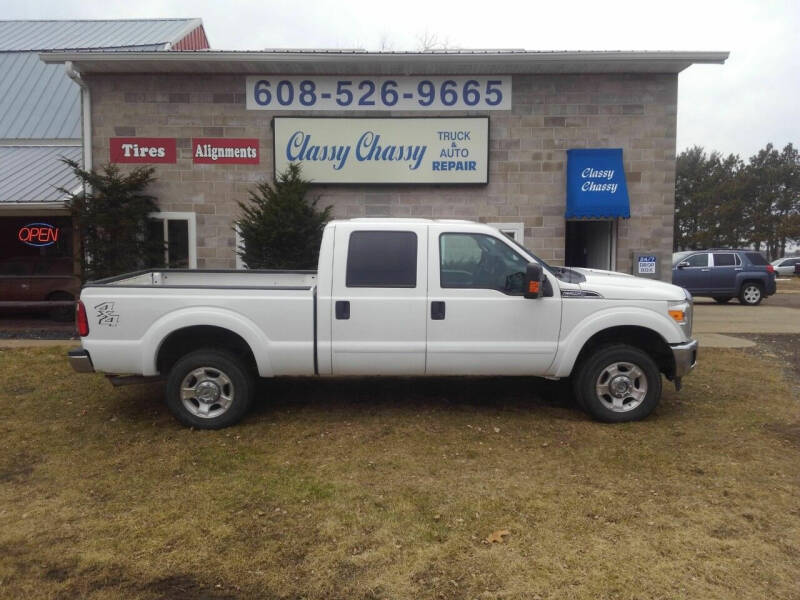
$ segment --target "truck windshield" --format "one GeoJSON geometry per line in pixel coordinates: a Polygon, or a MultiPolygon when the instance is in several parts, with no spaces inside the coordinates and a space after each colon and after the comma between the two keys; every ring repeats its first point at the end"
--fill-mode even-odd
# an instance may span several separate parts
{"type": "Polygon", "coordinates": [[[559,280],[571,283],[580,283],[585,281],[585,277],[577,272],[565,267],[551,266],[526,247],[521,244],[509,236],[505,236],[512,244],[539,263],[546,270],[559,280]]]}

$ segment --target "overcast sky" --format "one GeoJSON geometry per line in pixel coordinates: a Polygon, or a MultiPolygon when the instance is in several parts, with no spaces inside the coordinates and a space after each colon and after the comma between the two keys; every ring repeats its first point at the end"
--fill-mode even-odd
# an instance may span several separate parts
{"type": "Polygon", "coordinates": [[[486,0],[439,1],[431,0],[407,0],[400,2],[365,0],[245,0],[138,0],[134,2],[85,0],[3,0],[0,19],[38,19],[202,17],[212,47],[219,49],[254,49],[284,47],[318,48],[416,49],[425,33],[457,48],[522,48],[530,50],[726,50],[732,53],[725,65],[693,65],[679,76],[678,151],[696,144],[747,158],[769,142],[781,147],[790,142],[800,145],[800,0],[708,1],[663,0],[659,2],[561,0],[557,2],[486,0]]]}

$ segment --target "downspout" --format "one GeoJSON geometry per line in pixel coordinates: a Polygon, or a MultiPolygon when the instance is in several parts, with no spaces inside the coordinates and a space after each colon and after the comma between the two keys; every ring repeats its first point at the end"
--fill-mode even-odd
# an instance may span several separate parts
{"type": "MultiPolygon", "coordinates": [[[[92,137],[91,108],[90,89],[74,66],[72,61],[65,61],[66,74],[81,88],[81,105],[82,109],[81,122],[83,153],[83,169],[90,172],[92,168],[92,155],[91,151],[92,137]]],[[[73,217],[73,227],[74,231],[73,244],[74,272],[83,279],[83,275],[80,257],[84,247],[75,219],[73,217]]],[[[85,253],[86,262],[90,261],[90,257],[85,253]]]]}
{"type": "Polygon", "coordinates": [[[65,67],[66,73],[81,89],[82,123],[83,165],[84,170],[90,171],[92,168],[92,155],[91,151],[92,139],[91,108],[91,104],[90,91],[88,86],[74,66],[72,61],[65,61],[65,67]]]}

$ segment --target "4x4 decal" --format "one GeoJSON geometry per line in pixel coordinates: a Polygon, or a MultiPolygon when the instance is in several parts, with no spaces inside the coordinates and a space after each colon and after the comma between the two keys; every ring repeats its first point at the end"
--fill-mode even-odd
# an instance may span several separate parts
{"type": "Polygon", "coordinates": [[[119,322],[119,315],[114,310],[114,302],[104,302],[93,307],[97,311],[98,325],[103,325],[111,327],[116,327],[119,322]]]}

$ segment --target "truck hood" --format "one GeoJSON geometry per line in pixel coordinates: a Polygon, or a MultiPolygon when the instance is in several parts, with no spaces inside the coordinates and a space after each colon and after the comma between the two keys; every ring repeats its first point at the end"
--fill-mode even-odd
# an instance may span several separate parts
{"type": "Polygon", "coordinates": [[[657,280],[642,278],[619,272],[584,268],[571,268],[587,279],[579,284],[582,291],[595,292],[608,299],[623,300],[654,300],[677,301],[684,300],[686,296],[685,291],[680,287],[657,280]]]}

